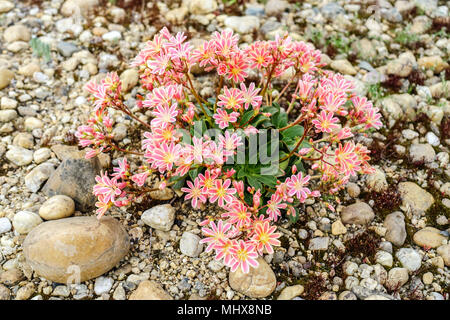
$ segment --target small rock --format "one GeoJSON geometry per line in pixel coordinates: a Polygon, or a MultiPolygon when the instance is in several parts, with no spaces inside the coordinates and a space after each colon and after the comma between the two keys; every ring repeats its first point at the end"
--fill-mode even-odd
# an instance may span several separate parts
{"type": "Polygon", "coordinates": [[[18,117],[18,115],[16,111],[11,109],[6,109],[8,110],[0,110],[0,122],[10,122],[18,117]]]}
{"type": "Polygon", "coordinates": [[[70,57],[74,54],[73,53],[80,51],[80,50],[75,44],[68,42],[63,41],[59,41],[57,47],[58,51],[65,57],[70,57]]]}
{"type": "Polygon", "coordinates": [[[429,209],[434,202],[433,196],[428,192],[420,187],[416,184],[412,182],[403,182],[398,184],[398,190],[401,196],[403,205],[404,206],[411,209],[415,213],[422,213],[429,209]]]}
{"type": "Polygon", "coordinates": [[[15,231],[16,231],[21,234],[26,234],[28,233],[37,226],[43,222],[41,218],[37,214],[30,211],[18,211],[14,216],[12,223],[15,231]]]}
{"type": "Polygon", "coordinates": [[[75,15],[82,15],[86,17],[89,12],[93,10],[97,5],[98,7],[99,1],[97,0],[66,0],[62,6],[61,9],[62,16],[63,15],[67,17],[71,17],[75,15]]]}
{"type": "Polygon", "coordinates": [[[39,214],[43,219],[48,220],[52,220],[70,217],[74,213],[75,207],[75,203],[71,198],[64,195],[57,195],[52,197],[43,203],[39,210],[39,214]]]}
{"type": "Polygon", "coordinates": [[[98,277],[117,265],[120,260],[127,254],[130,246],[128,235],[119,221],[111,217],[103,217],[99,220],[92,216],[82,216],[48,221],[43,223],[28,234],[23,244],[23,251],[27,262],[38,275],[58,283],[81,282],[98,277]]]}
{"type": "Polygon", "coordinates": [[[1,109],[16,109],[17,105],[18,104],[16,100],[6,97],[2,97],[1,100],[0,105],[1,109]]]}
{"type": "Polygon", "coordinates": [[[200,243],[200,237],[190,232],[184,232],[180,241],[180,251],[184,254],[190,257],[196,257],[201,253],[203,249],[203,245],[201,244],[200,243]]]}
{"type": "Polygon", "coordinates": [[[9,289],[5,286],[1,284],[0,285],[0,301],[3,300],[10,300],[11,293],[9,289]]]}
{"type": "Polygon", "coordinates": [[[351,64],[348,60],[342,59],[340,60],[334,60],[330,65],[331,68],[343,74],[351,75],[355,75],[357,72],[356,70],[351,64]]]}
{"type": "Polygon", "coordinates": [[[36,164],[39,164],[47,160],[51,157],[51,150],[48,148],[40,148],[33,153],[33,159],[36,164]]]}
{"type": "Polygon", "coordinates": [[[386,267],[392,267],[393,263],[393,258],[391,254],[385,251],[378,251],[375,256],[375,258],[376,262],[386,267]]]}
{"type": "Polygon", "coordinates": [[[349,182],[346,187],[348,193],[351,197],[356,198],[359,196],[361,191],[359,186],[355,183],[351,182],[349,182]]]}
{"type": "Polygon", "coordinates": [[[329,237],[318,237],[310,240],[308,249],[314,251],[323,250],[327,250],[329,245],[329,237]]]}
{"type": "Polygon", "coordinates": [[[408,271],[412,272],[416,271],[420,268],[422,259],[422,256],[415,250],[411,248],[402,248],[397,251],[396,256],[404,268],[405,267],[408,271]]]}
{"type": "Polygon", "coordinates": [[[410,156],[413,163],[418,163],[422,162],[429,163],[433,162],[435,160],[436,154],[433,148],[430,144],[414,144],[410,146],[410,156]]]}
{"type": "Polygon", "coordinates": [[[33,283],[28,283],[17,291],[15,300],[27,300],[32,296],[35,291],[35,287],[33,283]]]}
{"type": "Polygon", "coordinates": [[[334,222],[331,227],[332,234],[335,235],[345,234],[347,232],[347,228],[344,226],[340,220],[338,220],[334,222]]]}
{"type": "Polygon", "coordinates": [[[136,290],[130,295],[129,300],[174,300],[161,286],[161,285],[154,281],[150,281],[146,280],[141,282],[136,290]]]}
{"type": "Polygon", "coordinates": [[[127,92],[129,91],[137,85],[139,80],[139,75],[137,70],[135,69],[129,69],[125,71],[120,75],[120,79],[122,83],[122,90],[123,92],[127,92]]]}
{"type": "MultiPolygon", "coordinates": [[[[14,4],[9,1],[1,0],[0,3],[0,13],[4,13],[8,12],[14,8],[14,4]]],[[[2,300],[1,298],[0,300],[2,300]]]]}
{"type": "Polygon", "coordinates": [[[2,217],[1,219],[0,217],[0,234],[2,234],[10,231],[12,227],[10,220],[6,217],[2,217]]]}
{"type": "Polygon", "coordinates": [[[169,22],[179,24],[183,22],[185,18],[188,13],[188,9],[184,6],[182,6],[169,11],[165,14],[165,17],[169,22]]]}
{"type": "Polygon", "coordinates": [[[278,297],[277,300],[290,300],[301,295],[304,291],[304,287],[301,285],[293,285],[295,286],[291,286],[284,288],[278,297]]]}
{"type": "Polygon", "coordinates": [[[53,164],[49,163],[43,163],[37,166],[26,175],[24,179],[25,184],[30,191],[34,193],[38,191],[41,187],[41,186],[52,174],[55,170],[53,164]]]}
{"type": "Polygon", "coordinates": [[[431,227],[426,227],[414,233],[413,239],[414,243],[415,243],[420,246],[428,248],[436,248],[440,246],[441,246],[443,241],[446,240],[446,237],[442,235],[438,229],[431,227]]]}
{"type": "Polygon", "coordinates": [[[407,235],[406,232],[406,228],[403,213],[397,211],[386,216],[383,225],[387,230],[385,236],[386,240],[392,243],[397,246],[402,246],[405,241],[407,235]]]}
{"type": "Polygon", "coordinates": [[[142,214],[141,219],[144,223],[155,229],[163,231],[170,231],[171,228],[174,222],[175,216],[175,209],[169,204],[165,204],[163,205],[158,205],[152,208],[147,210],[142,214]]]}
{"type": "Polygon", "coordinates": [[[450,244],[446,244],[439,247],[438,247],[436,251],[442,258],[443,259],[446,266],[450,266],[450,244]]]}
{"type": "Polygon", "coordinates": [[[29,42],[31,38],[31,34],[27,27],[23,25],[17,24],[19,25],[14,25],[7,28],[3,33],[3,37],[5,41],[6,42],[10,43],[11,42],[20,41],[29,42]]]}
{"type": "Polygon", "coordinates": [[[25,278],[22,271],[18,269],[14,268],[0,273],[0,284],[5,284],[3,285],[11,286],[15,285],[25,278]]]}
{"type": "Polygon", "coordinates": [[[70,292],[69,288],[65,285],[59,285],[57,286],[56,286],[51,294],[53,296],[69,297],[70,296],[70,292]]]}
{"type": "Polygon", "coordinates": [[[27,131],[31,131],[35,129],[39,129],[43,128],[44,125],[42,121],[41,120],[34,117],[29,117],[25,119],[24,126],[27,131]]]}
{"type": "Polygon", "coordinates": [[[121,33],[118,31],[114,30],[106,33],[102,35],[103,40],[111,42],[114,42],[120,40],[122,37],[121,33]]]}
{"type": "Polygon", "coordinates": [[[232,29],[236,32],[243,34],[249,33],[255,31],[253,30],[257,30],[260,26],[259,18],[255,16],[228,16],[224,21],[225,26],[232,29]]]}
{"type": "Polygon", "coordinates": [[[408,280],[409,278],[408,274],[408,270],[405,268],[399,268],[395,267],[397,268],[392,268],[388,273],[388,278],[386,282],[386,287],[390,290],[397,290],[403,286],[408,280]]]}
{"type": "Polygon", "coordinates": [[[126,295],[125,290],[122,285],[123,284],[119,284],[115,290],[113,294],[113,299],[116,300],[124,300],[126,299],[126,295]]]}
{"type": "Polygon", "coordinates": [[[435,146],[436,147],[440,145],[440,141],[439,137],[438,137],[432,132],[428,132],[425,137],[427,141],[431,146],[435,146]]]}
{"type": "Polygon", "coordinates": [[[95,294],[100,296],[101,295],[110,291],[113,285],[114,281],[112,278],[104,277],[99,277],[95,280],[94,289],[95,294]]]}
{"type": "Polygon", "coordinates": [[[344,224],[357,224],[362,225],[367,224],[374,219],[374,213],[372,209],[369,205],[364,202],[357,202],[353,204],[343,208],[341,215],[341,219],[344,224]]]}
{"type": "Polygon", "coordinates": [[[184,6],[186,6],[191,14],[198,15],[204,15],[212,12],[216,10],[218,7],[216,0],[184,0],[183,2],[184,6]]]}
{"type": "Polygon", "coordinates": [[[422,278],[424,284],[427,285],[431,284],[433,281],[434,277],[432,273],[430,272],[428,272],[424,274],[422,278]]]}
{"type": "Polygon", "coordinates": [[[13,78],[14,78],[14,74],[12,71],[5,69],[0,69],[0,90],[8,86],[13,78]]]}
{"type": "Polygon", "coordinates": [[[229,277],[229,284],[233,290],[237,291],[251,298],[263,298],[268,296],[275,290],[276,286],[276,278],[274,273],[270,267],[261,256],[257,260],[259,264],[257,268],[250,268],[250,272],[246,274],[239,268],[234,272],[230,272],[229,277]]]}
{"type": "Polygon", "coordinates": [[[285,0],[268,0],[265,6],[265,13],[269,16],[275,16],[283,12],[288,8],[289,8],[289,3],[285,0]]]}

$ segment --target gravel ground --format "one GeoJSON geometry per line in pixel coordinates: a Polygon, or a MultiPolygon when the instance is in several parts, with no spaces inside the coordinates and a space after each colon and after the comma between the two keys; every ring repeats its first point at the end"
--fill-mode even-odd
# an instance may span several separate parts
{"type": "MultiPolygon", "coordinates": [[[[394,1],[342,1],[308,0],[301,2],[280,0],[223,2],[215,0],[151,1],[111,1],[85,0],[22,1],[0,0],[0,157],[0,299],[158,299],[309,299],[352,300],[359,299],[450,300],[450,246],[449,242],[450,196],[449,148],[450,144],[450,36],[449,1],[428,0],[394,1]],[[90,200],[76,174],[80,170],[95,177],[95,170],[109,167],[114,156],[106,156],[92,163],[80,159],[73,133],[87,120],[90,108],[83,86],[90,78],[100,79],[108,71],[117,71],[126,85],[128,105],[134,106],[137,89],[138,73],[127,64],[162,26],[168,26],[172,32],[184,31],[195,44],[207,39],[212,32],[227,27],[241,34],[241,42],[274,38],[277,33],[288,32],[293,39],[309,41],[322,51],[329,68],[342,73],[355,82],[359,94],[368,95],[382,111],[385,128],[370,135],[356,138],[371,149],[376,174],[354,178],[340,195],[341,201],[334,213],[313,200],[304,204],[302,217],[292,226],[288,220],[281,220],[282,244],[273,255],[266,255],[259,268],[247,276],[232,274],[198,243],[201,217],[218,210],[214,205],[195,211],[174,192],[157,193],[127,209],[112,211],[110,215],[119,220],[131,243],[129,252],[100,276],[74,285],[65,285],[39,277],[25,258],[24,240],[28,233],[46,220],[72,216],[92,216],[95,212],[82,206],[90,200]],[[74,180],[58,179],[59,165],[76,163],[74,180]],[[70,187],[69,198],[53,199],[52,190],[70,187]],[[164,214],[163,225],[155,225],[154,214],[164,214]]],[[[122,145],[137,143],[138,137],[130,119],[115,113],[116,133],[123,136],[122,145]]],[[[205,98],[213,95],[212,75],[198,72],[195,85],[205,98]]]]}

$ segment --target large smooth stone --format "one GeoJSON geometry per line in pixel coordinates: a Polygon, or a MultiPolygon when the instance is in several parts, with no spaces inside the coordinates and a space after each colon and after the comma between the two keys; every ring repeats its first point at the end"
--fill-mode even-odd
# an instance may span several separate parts
{"type": "Polygon", "coordinates": [[[116,266],[119,262],[128,252],[130,245],[128,234],[118,220],[111,217],[103,217],[100,221],[92,216],[87,217],[74,217],[50,221],[41,224],[30,232],[23,243],[23,250],[28,263],[38,275],[58,283],[71,283],[82,282],[100,276],[116,266]]]}
{"type": "Polygon", "coordinates": [[[274,273],[270,267],[263,258],[259,257],[257,260],[259,264],[257,268],[250,267],[250,271],[246,274],[239,268],[234,272],[230,272],[229,277],[229,283],[232,289],[242,293],[251,298],[263,298],[268,296],[275,290],[276,286],[276,278],[274,273]]]}

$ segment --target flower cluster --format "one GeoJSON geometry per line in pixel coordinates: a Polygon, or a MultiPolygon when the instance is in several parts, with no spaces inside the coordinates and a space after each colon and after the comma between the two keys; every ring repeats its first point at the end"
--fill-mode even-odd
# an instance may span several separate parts
{"type": "MultiPolygon", "coordinates": [[[[215,257],[234,271],[239,268],[244,272],[258,265],[257,257],[274,252],[273,246],[280,246],[280,235],[275,224],[284,214],[290,219],[297,220],[303,204],[309,198],[318,198],[325,194],[334,194],[345,186],[352,175],[374,172],[368,162],[370,152],[363,144],[355,143],[354,136],[382,127],[380,112],[367,99],[356,95],[352,81],[325,69],[320,57],[320,52],[307,43],[293,40],[288,36],[277,36],[273,41],[257,41],[247,46],[239,45],[239,37],[229,30],[214,33],[210,39],[197,48],[192,47],[183,33],[171,34],[165,27],[149,41],[133,61],[132,66],[139,69],[142,88],[137,97],[136,109],[127,105],[122,97],[120,80],[116,73],[108,74],[100,84],[89,82],[85,88],[93,96],[94,114],[87,124],[79,127],[77,134],[81,146],[91,148],[86,157],[92,157],[101,152],[114,151],[140,157],[143,164],[131,171],[127,158],[122,158],[111,174],[105,173],[96,178],[94,193],[98,199],[97,212],[100,217],[112,206],[124,206],[151,191],[170,187],[181,191],[194,208],[201,210],[206,203],[214,203],[222,210],[216,216],[208,216],[201,222],[207,252],[214,251],[215,257]],[[142,150],[123,149],[114,139],[111,109],[119,110],[136,121],[142,128],[142,150]],[[215,97],[207,99],[199,94],[191,73],[193,65],[215,75],[216,86],[215,97]],[[279,146],[275,172],[262,174],[268,163],[249,159],[271,149],[274,145],[279,146]],[[279,140],[261,145],[258,152],[248,150],[250,142],[258,134],[268,129],[277,131],[279,140]],[[152,174],[159,177],[158,187],[152,187],[149,178],[152,174]],[[248,81],[250,74],[258,76],[259,81],[248,81]]],[[[326,203],[332,211],[333,205],[326,203]]]]}

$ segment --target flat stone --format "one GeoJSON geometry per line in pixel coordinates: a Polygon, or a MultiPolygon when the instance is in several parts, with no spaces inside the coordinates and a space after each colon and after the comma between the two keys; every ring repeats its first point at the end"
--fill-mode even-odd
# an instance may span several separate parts
{"type": "Polygon", "coordinates": [[[161,286],[161,285],[154,281],[145,280],[141,282],[136,290],[130,295],[129,300],[174,300],[161,286]]]}
{"type": "Polygon", "coordinates": [[[412,144],[410,147],[410,156],[413,163],[418,163],[422,162],[429,163],[433,162],[435,160],[436,154],[433,148],[430,144],[412,144]]]}
{"type": "Polygon", "coordinates": [[[29,42],[31,38],[31,34],[27,27],[23,25],[18,24],[8,27],[3,33],[3,37],[5,41],[6,42],[10,43],[11,42],[20,41],[29,42]]]}
{"type": "Polygon", "coordinates": [[[101,166],[97,157],[90,159],[85,159],[83,153],[78,153],[67,156],[52,175],[44,186],[42,191],[49,197],[60,194],[68,196],[75,201],[76,209],[84,212],[93,207],[96,201],[96,197],[92,194],[93,186],[96,184],[95,179],[96,175],[100,174],[101,166]]]}
{"type": "Polygon", "coordinates": [[[373,220],[375,215],[372,209],[369,205],[364,202],[357,202],[353,204],[343,208],[341,215],[341,219],[344,224],[355,224],[362,225],[367,224],[373,220]]]}
{"type": "Polygon", "coordinates": [[[18,115],[16,111],[12,109],[8,109],[4,110],[0,110],[0,122],[10,122],[18,117],[18,115]]]}
{"type": "Polygon", "coordinates": [[[295,286],[291,286],[284,288],[278,297],[277,300],[290,300],[301,295],[304,291],[304,287],[301,285],[293,285],[295,286]]]}
{"type": "Polygon", "coordinates": [[[250,272],[246,274],[239,268],[234,272],[230,272],[229,277],[229,283],[232,289],[241,293],[251,298],[263,298],[268,296],[275,290],[276,286],[276,278],[274,273],[270,267],[261,256],[257,260],[259,264],[257,268],[250,268],[250,272]]]}
{"type": "Polygon", "coordinates": [[[327,250],[329,245],[329,237],[318,237],[310,240],[308,249],[314,251],[327,250]]]}
{"type": "Polygon", "coordinates": [[[50,198],[42,204],[39,210],[39,214],[43,219],[48,220],[52,220],[66,218],[71,216],[74,212],[75,208],[75,204],[73,200],[69,197],[64,195],[57,195],[50,198]]]}
{"type": "Polygon", "coordinates": [[[119,221],[111,217],[103,217],[99,220],[92,216],[74,217],[44,222],[27,235],[23,244],[23,251],[27,262],[39,276],[58,283],[77,283],[98,277],[115,267],[128,252],[130,245],[128,235],[119,221]]]}
{"type": "Polygon", "coordinates": [[[14,268],[0,273],[0,284],[3,284],[8,286],[12,286],[17,284],[22,280],[24,279],[24,275],[22,271],[18,269],[14,268]]]}
{"type": "Polygon", "coordinates": [[[25,184],[30,191],[35,193],[36,192],[40,189],[42,185],[52,174],[55,170],[53,164],[49,163],[43,163],[37,166],[26,175],[24,179],[25,184]]]}
{"type": "Polygon", "coordinates": [[[375,258],[376,262],[386,267],[392,267],[393,263],[393,259],[392,255],[388,252],[384,251],[378,251],[375,256],[375,258]]]}
{"type": "Polygon", "coordinates": [[[440,230],[437,229],[432,227],[426,227],[414,233],[413,239],[414,243],[415,243],[420,246],[430,248],[436,248],[440,246],[441,246],[443,241],[447,238],[441,234],[440,235],[440,230]]]}
{"type": "Polygon", "coordinates": [[[336,220],[331,226],[331,230],[333,235],[337,235],[344,234],[347,232],[347,228],[342,224],[341,220],[336,220]]]}
{"type": "Polygon", "coordinates": [[[415,213],[422,213],[429,209],[434,202],[433,196],[428,192],[420,187],[416,184],[412,182],[403,182],[398,184],[398,190],[401,196],[403,206],[411,209],[415,213]]]}
{"type": "Polygon", "coordinates": [[[243,34],[253,32],[253,31],[258,29],[260,25],[259,18],[255,16],[228,16],[224,21],[225,26],[232,29],[236,32],[243,34]]]}

